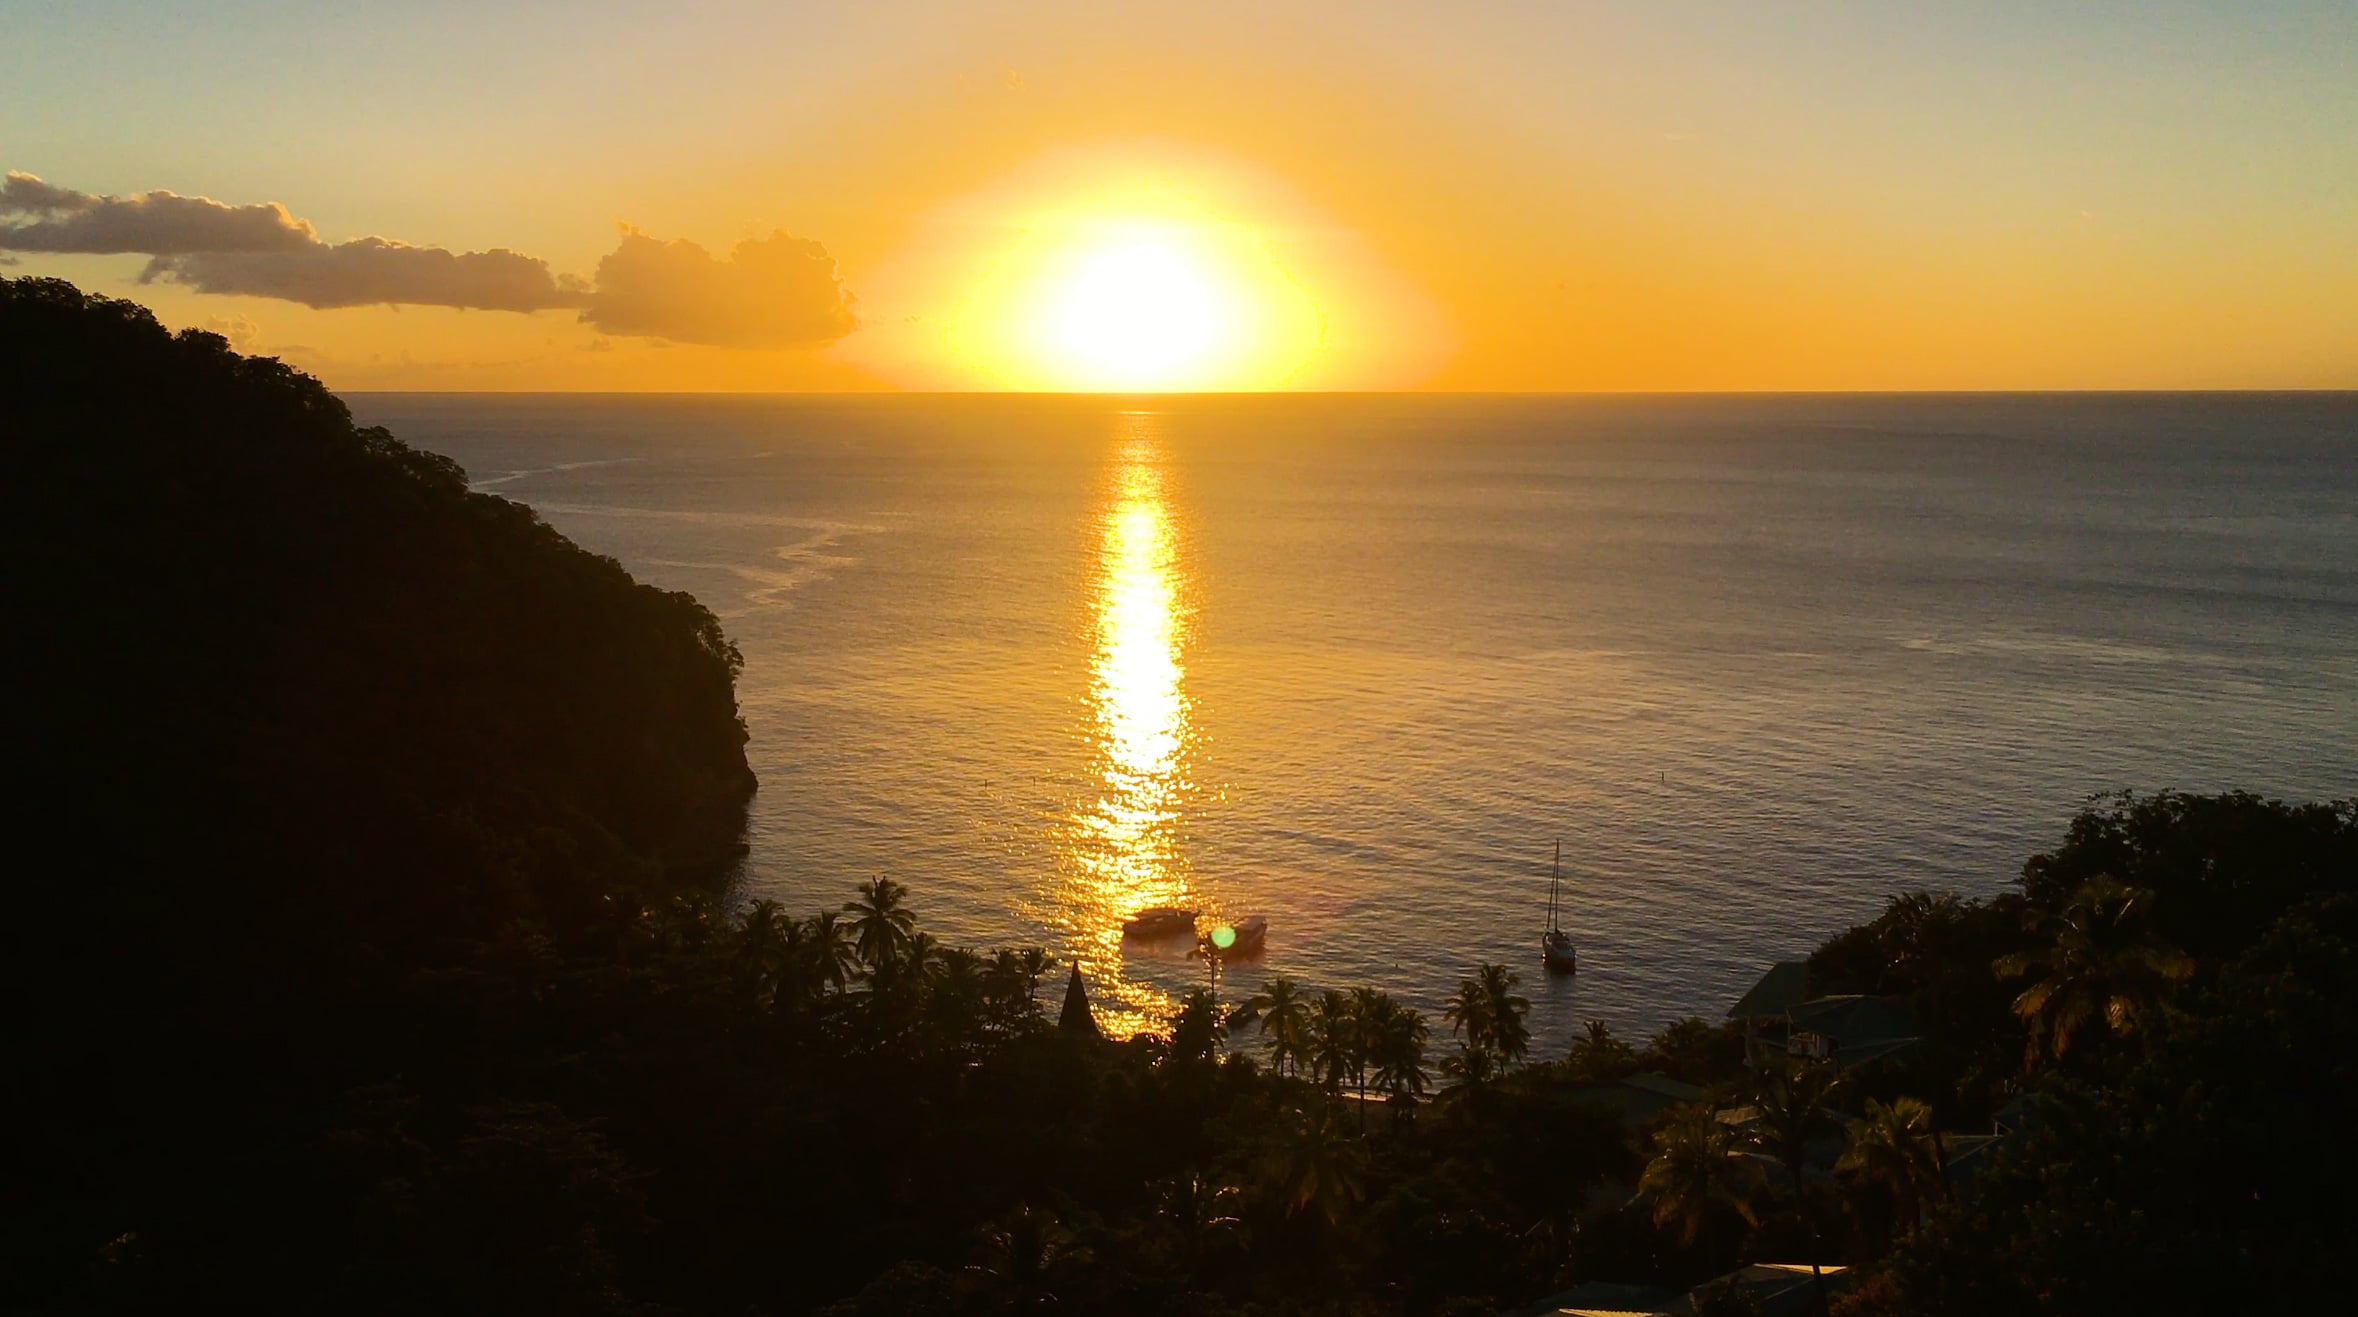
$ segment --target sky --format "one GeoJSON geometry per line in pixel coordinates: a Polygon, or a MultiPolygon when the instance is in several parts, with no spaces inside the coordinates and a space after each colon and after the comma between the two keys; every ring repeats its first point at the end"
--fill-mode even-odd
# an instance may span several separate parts
{"type": "Polygon", "coordinates": [[[710,390],[1306,388],[1548,391],[2358,388],[2358,4],[2318,3],[1405,3],[692,3],[238,3],[0,0],[0,262],[148,304],[170,326],[207,328],[350,389],[710,390]]]}

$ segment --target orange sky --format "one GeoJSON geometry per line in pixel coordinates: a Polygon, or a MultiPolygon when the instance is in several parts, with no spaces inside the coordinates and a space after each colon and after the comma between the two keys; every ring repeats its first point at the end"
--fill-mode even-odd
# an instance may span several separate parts
{"type": "Polygon", "coordinates": [[[793,389],[1070,387],[1123,378],[1181,387],[1550,390],[2358,387],[2358,20],[2336,5],[2045,7],[1804,5],[1292,6],[1209,5],[1182,16],[1043,2],[992,10],[886,3],[841,15],[718,3],[662,22],[631,6],[582,5],[559,41],[533,6],[453,6],[403,26],[354,14],[287,25],[283,6],[243,5],[200,26],[157,6],[144,26],[36,16],[0,60],[1,163],[51,189],[0,216],[15,267],[149,302],[172,325],[208,325],[350,389],[793,389]],[[1043,344],[1092,243],[1142,222],[1170,231],[1213,308],[1189,370],[1091,374],[1043,344]],[[129,201],[155,188],[223,203],[199,215],[129,201]],[[497,261],[345,245],[370,236],[497,261]],[[235,221],[280,225],[261,237],[188,235],[235,221]],[[233,210],[280,202],[285,222],[233,210]],[[384,296],[415,303],[303,306],[384,296]]]}

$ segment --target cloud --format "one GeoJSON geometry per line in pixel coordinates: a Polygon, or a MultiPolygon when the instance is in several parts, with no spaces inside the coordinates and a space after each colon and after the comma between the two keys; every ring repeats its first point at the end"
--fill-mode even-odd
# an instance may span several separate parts
{"type": "Polygon", "coordinates": [[[184,197],[162,189],[123,197],[96,195],[53,186],[31,174],[11,171],[0,184],[0,249],[53,253],[174,255],[201,252],[285,252],[317,244],[314,228],[275,203],[233,206],[202,197],[184,197]]]}
{"type": "Polygon", "coordinates": [[[689,240],[659,241],[626,226],[620,245],[597,265],[594,293],[580,319],[608,334],[658,338],[674,342],[728,347],[771,348],[815,345],[834,341],[856,328],[851,296],[838,276],[834,260],[821,244],[780,231],[736,244],[724,261],[689,240]]]}
{"type": "Polygon", "coordinates": [[[852,298],[823,245],[781,232],[738,243],[723,260],[689,240],[660,241],[625,225],[619,246],[599,262],[594,282],[556,273],[541,259],[503,248],[466,253],[371,236],[331,245],[279,203],[239,206],[159,190],[118,198],[54,186],[29,173],[9,172],[0,186],[0,251],[149,255],[140,283],[165,282],[203,293],[274,298],[321,309],[376,305],[419,305],[519,312],[578,310],[582,321],[607,334],[676,343],[745,348],[803,347],[832,342],[856,328],[852,298]]]}
{"type": "Polygon", "coordinates": [[[585,306],[589,293],[577,280],[553,275],[545,261],[503,249],[462,253],[371,237],[334,245],[319,243],[285,252],[204,252],[154,258],[140,276],[141,282],[162,281],[187,286],[201,293],[259,296],[291,301],[321,309],[384,304],[405,304],[525,312],[585,306]]]}

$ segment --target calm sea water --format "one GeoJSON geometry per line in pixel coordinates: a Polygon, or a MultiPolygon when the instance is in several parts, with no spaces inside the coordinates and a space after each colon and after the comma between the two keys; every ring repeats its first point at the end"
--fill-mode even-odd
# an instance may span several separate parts
{"type": "Polygon", "coordinates": [[[1634,1034],[1689,1012],[1715,1018],[1769,960],[1798,954],[1907,887],[1997,891],[2092,792],[2237,787],[2294,799],[2358,792],[2358,395],[1523,399],[625,398],[360,395],[358,415],[465,464],[479,487],[530,503],[572,538],[714,608],[747,658],[740,693],[760,782],[743,890],[805,911],[841,901],[864,875],[893,874],[944,940],[981,946],[1040,943],[1082,963],[1116,1027],[1150,1016],[1206,971],[1183,954],[1123,947],[1117,922],[1132,909],[1178,899],[1270,922],[1265,957],[1229,970],[1230,995],[1280,970],[1318,987],[1377,983],[1428,1009],[1483,960],[1521,970],[1541,1047],[1554,1052],[1592,1015],[1634,1034]],[[1552,845],[1559,840],[1579,977],[1551,980],[1537,965],[1552,845]]]}

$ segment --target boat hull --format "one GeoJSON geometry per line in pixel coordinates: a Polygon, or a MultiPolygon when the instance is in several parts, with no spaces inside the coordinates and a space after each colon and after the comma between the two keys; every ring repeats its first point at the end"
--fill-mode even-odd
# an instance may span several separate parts
{"type": "Polygon", "coordinates": [[[1577,955],[1568,937],[1558,934],[1543,938],[1542,951],[1543,964],[1551,973],[1572,974],[1577,973],[1577,955]]]}
{"type": "Polygon", "coordinates": [[[1196,911],[1165,907],[1143,911],[1124,922],[1122,931],[1125,938],[1144,940],[1158,940],[1193,936],[1197,917],[1196,911]]]}

